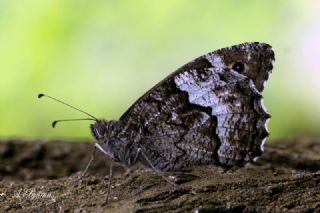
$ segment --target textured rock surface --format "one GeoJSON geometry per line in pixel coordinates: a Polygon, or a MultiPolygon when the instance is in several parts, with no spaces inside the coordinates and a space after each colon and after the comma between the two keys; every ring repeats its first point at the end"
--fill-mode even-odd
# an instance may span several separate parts
{"type": "Polygon", "coordinates": [[[116,175],[112,183],[113,187],[110,204],[106,207],[102,207],[108,183],[107,176],[108,170],[107,165],[108,161],[99,153],[94,164],[90,169],[89,174],[80,181],[76,179],[79,170],[84,168],[90,157],[91,147],[89,143],[82,142],[76,143],[52,141],[47,143],[40,141],[0,141],[0,212],[34,212],[39,211],[78,212],[82,210],[99,212],[192,212],[198,209],[200,212],[221,211],[253,212],[258,211],[270,212],[295,211],[303,212],[320,211],[320,139],[314,138],[300,138],[296,139],[276,141],[272,143],[267,143],[265,152],[255,164],[251,164],[239,169],[233,169],[226,171],[221,168],[213,166],[197,166],[188,171],[163,173],[180,184],[180,188],[176,189],[169,185],[158,175],[151,171],[136,170],[124,176],[122,168],[116,167],[116,175]]]}

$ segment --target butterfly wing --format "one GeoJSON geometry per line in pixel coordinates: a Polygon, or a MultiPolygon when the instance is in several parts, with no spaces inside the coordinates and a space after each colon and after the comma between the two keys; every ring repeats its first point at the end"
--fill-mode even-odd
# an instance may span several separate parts
{"type": "Polygon", "coordinates": [[[182,67],[166,78],[150,90],[133,104],[119,120],[124,124],[123,132],[130,130],[132,134],[138,133],[139,140],[138,144],[156,168],[164,171],[169,170],[179,170],[189,165],[214,163],[226,166],[230,166],[251,161],[262,153],[262,146],[268,133],[265,125],[269,115],[263,107],[261,93],[271,71],[274,55],[270,46],[262,43],[245,43],[238,45],[221,49],[200,57],[182,67]],[[243,63],[245,69],[240,73],[231,68],[236,63],[243,63]]]}

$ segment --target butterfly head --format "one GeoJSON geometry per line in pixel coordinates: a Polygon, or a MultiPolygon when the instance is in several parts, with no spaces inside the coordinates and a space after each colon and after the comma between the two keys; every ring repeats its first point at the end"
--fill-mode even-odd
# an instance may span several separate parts
{"type": "Polygon", "coordinates": [[[96,140],[100,141],[104,141],[115,136],[117,133],[119,128],[117,127],[119,126],[117,121],[110,121],[102,120],[98,120],[93,124],[90,125],[92,134],[96,140]]]}
{"type": "Polygon", "coordinates": [[[131,154],[132,150],[127,148],[127,140],[123,140],[123,138],[120,138],[119,135],[121,129],[121,125],[120,121],[114,121],[98,120],[93,124],[91,124],[91,130],[92,134],[99,144],[113,161],[121,164],[125,166],[130,167],[132,160],[132,156],[135,156],[135,154],[131,154]]]}

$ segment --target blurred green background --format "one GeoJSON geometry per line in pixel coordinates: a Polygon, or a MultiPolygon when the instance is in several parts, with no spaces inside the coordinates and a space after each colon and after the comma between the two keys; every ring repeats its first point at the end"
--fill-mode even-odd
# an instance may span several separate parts
{"type": "Polygon", "coordinates": [[[217,1],[201,0],[194,1],[174,0],[149,1],[65,0],[38,0],[22,1],[0,0],[0,137],[39,138],[91,138],[87,121],[63,123],[53,129],[50,124],[52,120],[64,118],[81,118],[86,116],[48,99],[38,100],[36,96],[40,92],[46,93],[79,107],[98,117],[110,119],[116,119],[142,94],[177,68],[196,57],[219,48],[248,41],[258,41],[270,43],[276,52],[276,62],[273,72],[264,92],[265,102],[272,116],[269,126],[271,138],[290,137],[297,135],[319,134],[320,116],[320,32],[320,3],[316,0],[305,1],[293,0],[282,1],[274,0],[263,1],[249,0],[238,1],[234,0],[217,1]]]}

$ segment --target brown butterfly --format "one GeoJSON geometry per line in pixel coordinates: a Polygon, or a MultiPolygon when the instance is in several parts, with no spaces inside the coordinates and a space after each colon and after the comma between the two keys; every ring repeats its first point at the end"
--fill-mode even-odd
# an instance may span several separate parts
{"type": "MultiPolygon", "coordinates": [[[[90,116],[88,119],[97,121],[91,127],[92,134],[97,141],[94,146],[108,156],[112,162],[116,162],[128,168],[138,163],[158,171],[179,171],[189,166],[203,164],[214,164],[225,167],[240,166],[255,159],[262,154],[264,142],[269,133],[265,126],[270,117],[262,102],[262,92],[273,67],[274,53],[270,45],[256,42],[251,42],[220,49],[202,56],[181,67],[156,85],[135,102],[118,120],[109,120],[99,119],[81,110],[74,108],[90,116]]],[[[66,120],[58,120],[53,122],[53,126],[58,122],[66,120]]],[[[112,173],[112,166],[110,166],[110,182],[112,173]]],[[[60,102],[65,103],[50,96],[47,96],[60,102]]],[[[46,96],[41,93],[39,97],[46,96]]]]}

